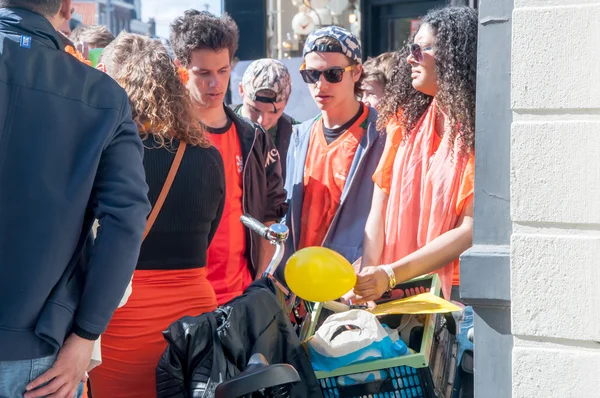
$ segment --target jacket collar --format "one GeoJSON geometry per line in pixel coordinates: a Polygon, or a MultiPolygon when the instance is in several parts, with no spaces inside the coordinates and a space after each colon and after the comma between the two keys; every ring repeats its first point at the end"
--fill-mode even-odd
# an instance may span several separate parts
{"type": "Polygon", "coordinates": [[[7,32],[11,32],[30,35],[36,42],[50,48],[64,50],[63,40],[59,39],[59,34],[48,20],[40,14],[21,8],[0,8],[0,31],[7,32]]]}
{"type": "Polygon", "coordinates": [[[252,122],[248,119],[244,118],[240,116],[233,110],[229,106],[224,106],[225,112],[228,117],[232,120],[236,128],[240,141],[241,148],[244,161],[248,158],[251,152],[255,139],[257,133],[258,125],[252,122]]]}
{"type": "MultiPolygon", "coordinates": [[[[293,118],[285,113],[284,112],[278,120],[277,125],[277,135],[288,135],[283,138],[288,139],[291,134],[291,129],[283,128],[281,127],[287,124],[291,127],[296,124],[299,124],[293,118]]],[[[242,104],[232,104],[228,106],[238,117],[245,118],[241,114],[241,110],[242,104]]]]}
{"type": "MultiPolygon", "coordinates": [[[[312,127],[321,117],[320,113],[316,117],[304,122],[299,125],[294,127],[294,132],[292,137],[293,143],[290,143],[290,151],[288,151],[288,159],[296,166],[292,169],[292,173],[288,168],[285,184],[286,189],[290,203],[288,215],[290,219],[291,231],[292,236],[290,241],[296,251],[299,240],[299,235],[300,217],[302,209],[302,199],[304,196],[304,188],[303,181],[304,171],[312,127]],[[301,198],[293,200],[291,198],[301,198]]],[[[376,128],[376,124],[378,116],[374,108],[368,107],[369,114],[366,121],[367,125],[366,132],[358,147],[351,165],[350,172],[342,193],[342,200],[339,208],[343,205],[353,182],[352,176],[358,171],[358,167],[361,162],[361,158],[368,156],[369,149],[373,147],[379,136],[383,134],[376,128]]],[[[356,181],[355,184],[366,183],[363,181],[356,181]]]]}
{"type": "MultiPolygon", "coordinates": [[[[371,107],[367,107],[369,113],[366,122],[366,132],[361,141],[360,146],[366,151],[370,146],[374,144],[377,138],[381,133],[376,126],[378,115],[377,111],[371,107]]],[[[321,119],[322,115],[320,112],[316,117],[300,124],[296,130],[297,138],[300,142],[308,141],[314,123],[315,123],[321,119]]]]}

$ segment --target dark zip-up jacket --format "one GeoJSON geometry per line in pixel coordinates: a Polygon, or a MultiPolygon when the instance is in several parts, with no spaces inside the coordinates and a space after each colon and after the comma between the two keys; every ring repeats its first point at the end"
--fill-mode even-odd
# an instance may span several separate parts
{"type": "Polygon", "coordinates": [[[142,161],[143,147],[133,120],[126,93],[109,76],[86,65],[64,51],[63,44],[50,22],[41,15],[23,9],[1,8],[0,16],[0,361],[24,360],[49,356],[57,352],[71,332],[91,340],[104,331],[126,288],[136,264],[147,214],[150,210],[142,161]],[[100,222],[97,240],[93,243],[90,231],[94,218],[100,222]]]}
{"type": "MultiPolygon", "coordinates": [[[[227,115],[233,122],[236,128],[240,141],[243,159],[243,211],[262,222],[278,221],[283,218],[287,211],[286,194],[283,186],[284,182],[282,177],[281,164],[279,153],[269,136],[260,125],[238,115],[226,105],[224,108],[227,115]]],[[[250,243],[247,247],[247,256],[251,273],[254,278],[258,264],[259,238],[246,228],[246,241],[250,243]]]]}

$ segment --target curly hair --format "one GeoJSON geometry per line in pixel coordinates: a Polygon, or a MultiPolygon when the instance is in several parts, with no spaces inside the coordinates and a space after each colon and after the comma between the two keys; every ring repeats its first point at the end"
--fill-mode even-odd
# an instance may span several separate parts
{"type": "Polygon", "coordinates": [[[239,33],[237,25],[229,15],[225,13],[218,17],[206,11],[198,11],[193,9],[185,11],[184,16],[178,18],[170,25],[171,29],[170,40],[173,51],[177,59],[183,66],[187,67],[191,60],[191,52],[198,49],[210,49],[216,51],[228,49],[231,61],[238,47],[239,33]]]}
{"type": "Polygon", "coordinates": [[[139,35],[123,32],[104,50],[99,61],[105,64],[106,72],[124,88],[128,95],[132,110],[132,116],[138,127],[143,140],[151,134],[156,144],[156,148],[167,147],[167,142],[172,148],[172,140],[175,138],[188,144],[208,148],[211,144],[204,132],[203,127],[194,118],[192,104],[187,90],[180,79],[177,67],[160,41],[139,35]]]}
{"type": "MultiPolygon", "coordinates": [[[[435,37],[434,47],[438,89],[435,98],[440,108],[446,112],[451,128],[448,138],[450,142],[458,141],[461,154],[466,155],[474,151],[475,135],[476,75],[477,63],[477,40],[478,18],[476,10],[469,7],[446,7],[429,12],[422,20],[422,24],[430,27],[435,37]]],[[[384,99],[380,105],[379,128],[385,127],[391,118],[395,117],[405,129],[405,139],[409,134],[432,102],[433,97],[420,93],[412,87],[411,68],[404,56],[404,61],[397,66],[393,73],[391,82],[386,88],[384,99]]],[[[408,56],[408,48],[402,51],[408,56]]]]}

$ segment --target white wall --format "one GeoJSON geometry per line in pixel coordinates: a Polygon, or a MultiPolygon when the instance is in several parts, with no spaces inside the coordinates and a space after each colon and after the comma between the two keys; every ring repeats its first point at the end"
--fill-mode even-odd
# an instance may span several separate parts
{"type": "Polygon", "coordinates": [[[512,329],[514,336],[512,390],[514,398],[549,397],[600,397],[600,243],[600,2],[596,0],[515,0],[512,42],[512,104],[514,115],[512,127],[511,160],[511,215],[513,226],[511,257],[512,329]]]}

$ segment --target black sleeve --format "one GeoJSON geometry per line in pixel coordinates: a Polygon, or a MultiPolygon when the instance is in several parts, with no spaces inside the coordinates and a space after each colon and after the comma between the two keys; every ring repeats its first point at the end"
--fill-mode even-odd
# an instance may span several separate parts
{"type": "Polygon", "coordinates": [[[269,134],[260,127],[259,137],[263,138],[263,143],[262,147],[263,151],[264,159],[266,158],[265,169],[267,188],[267,195],[266,202],[268,205],[265,212],[265,216],[263,222],[275,221],[277,222],[284,217],[287,211],[286,193],[284,189],[284,183],[282,175],[281,159],[278,151],[269,134]]]}
{"type": "MultiPolygon", "coordinates": [[[[225,173],[223,161],[221,156],[217,149],[213,147],[209,149],[212,151],[215,163],[214,164],[215,173],[219,181],[219,185],[221,193],[216,215],[211,224],[211,228],[208,237],[208,245],[210,245],[215,235],[221,220],[223,212],[225,202],[226,192],[225,173]]],[[[207,169],[212,171],[212,168],[207,169]]]]}

